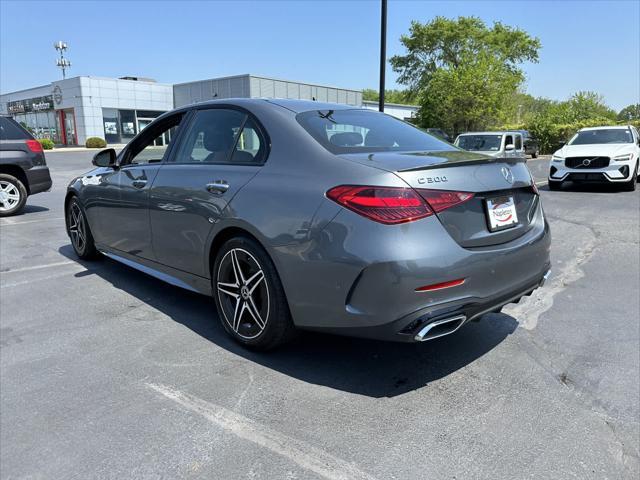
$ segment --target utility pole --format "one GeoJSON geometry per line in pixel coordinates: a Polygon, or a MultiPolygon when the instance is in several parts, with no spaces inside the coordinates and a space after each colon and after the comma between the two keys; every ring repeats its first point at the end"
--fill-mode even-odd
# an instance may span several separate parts
{"type": "Polygon", "coordinates": [[[387,0],[381,0],[381,30],[380,53],[380,73],[379,96],[379,111],[384,113],[385,93],[385,80],[386,58],[386,44],[387,10],[387,0]]]}
{"type": "Polygon", "coordinates": [[[56,60],[56,65],[62,69],[63,80],[66,78],[66,69],[71,67],[71,62],[64,57],[64,51],[68,49],[68,45],[63,41],[59,41],[54,44],[54,48],[59,52],[60,58],[56,60]]]}

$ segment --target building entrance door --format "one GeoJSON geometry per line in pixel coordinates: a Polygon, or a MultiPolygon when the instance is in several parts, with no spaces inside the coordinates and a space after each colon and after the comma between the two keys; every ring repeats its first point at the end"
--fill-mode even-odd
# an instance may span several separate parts
{"type": "Polygon", "coordinates": [[[62,135],[61,135],[63,144],[68,145],[77,145],[74,110],[72,109],[68,109],[66,110],[61,110],[60,114],[62,130],[62,135]]]}

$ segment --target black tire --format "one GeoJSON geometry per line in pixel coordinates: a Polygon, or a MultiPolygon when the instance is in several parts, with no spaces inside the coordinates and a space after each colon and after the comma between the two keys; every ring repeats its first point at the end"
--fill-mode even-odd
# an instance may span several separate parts
{"type": "Polygon", "coordinates": [[[95,246],[94,240],[87,221],[85,212],[80,202],[77,197],[73,197],[68,203],[66,213],[66,225],[67,233],[71,241],[72,246],[77,256],[84,260],[89,260],[97,258],[100,255],[95,246]]]}
{"type": "Polygon", "coordinates": [[[538,151],[534,151],[531,156],[532,156],[533,160],[534,159],[538,158],[539,153],[538,151]]]}
{"type": "Polygon", "coordinates": [[[238,236],[226,241],[217,253],[212,272],[212,290],[219,318],[224,328],[235,341],[250,349],[265,351],[278,347],[291,339],[295,332],[284,290],[274,265],[265,250],[254,240],[248,237],[238,236]]]}
{"type": "Polygon", "coordinates": [[[14,176],[7,174],[0,174],[0,217],[6,217],[19,213],[25,206],[28,194],[26,188],[22,182],[14,176]]]}
{"type": "Polygon", "coordinates": [[[548,182],[549,190],[553,191],[557,191],[561,189],[563,181],[553,181],[549,180],[548,182]]]}
{"type": "Polygon", "coordinates": [[[635,191],[636,189],[638,178],[638,163],[634,168],[634,172],[629,180],[630,181],[625,182],[623,186],[623,190],[626,191],[635,191]]]}

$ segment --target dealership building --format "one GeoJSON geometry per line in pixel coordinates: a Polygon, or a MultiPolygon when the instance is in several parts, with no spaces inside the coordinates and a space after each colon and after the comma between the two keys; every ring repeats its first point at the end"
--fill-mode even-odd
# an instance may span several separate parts
{"type": "MultiPolygon", "coordinates": [[[[173,108],[213,99],[236,98],[281,98],[315,100],[321,102],[339,103],[377,110],[377,103],[363,101],[362,91],[322,85],[284,80],[247,74],[171,85],[140,77],[107,78],[88,76],[80,76],[53,82],[47,85],[0,95],[0,114],[10,115],[27,128],[38,138],[51,138],[56,144],[69,145],[83,145],[88,137],[102,137],[110,144],[126,143],[159,115],[173,108]]],[[[414,106],[387,104],[384,112],[405,120],[413,118],[418,108],[414,106]]]]}

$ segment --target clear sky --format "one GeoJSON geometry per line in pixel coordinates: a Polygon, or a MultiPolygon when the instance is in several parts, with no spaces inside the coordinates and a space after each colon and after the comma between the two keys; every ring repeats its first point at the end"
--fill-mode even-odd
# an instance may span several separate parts
{"type": "MultiPolygon", "coordinates": [[[[123,76],[132,75],[151,77],[161,82],[176,83],[228,75],[247,73],[354,88],[377,88],[379,44],[379,1],[299,1],[217,2],[166,1],[40,2],[0,0],[0,91],[4,93],[48,83],[62,76],[55,66],[54,40],[63,40],[69,43],[68,56],[73,64],[69,75],[123,76]]],[[[519,27],[540,38],[543,46],[538,64],[524,66],[527,76],[526,91],[533,95],[562,100],[578,90],[592,90],[602,94],[615,110],[640,101],[640,0],[604,1],[391,1],[388,8],[388,56],[404,52],[398,38],[408,31],[411,20],[427,21],[438,15],[446,16],[475,15],[490,23],[497,21],[519,27]]],[[[396,87],[396,73],[387,68],[388,88],[396,87]]]]}

